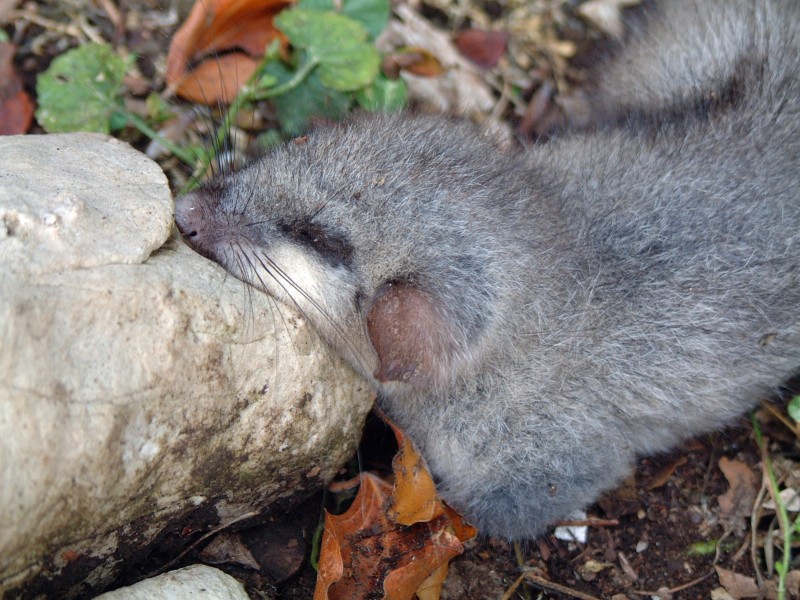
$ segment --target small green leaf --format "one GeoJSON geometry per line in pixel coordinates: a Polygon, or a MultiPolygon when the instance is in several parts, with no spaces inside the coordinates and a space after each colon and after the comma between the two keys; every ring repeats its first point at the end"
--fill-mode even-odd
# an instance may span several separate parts
{"type": "Polygon", "coordinates": [[[124,128],[128,122],[128,118],[124,112],[114,110],[109,118],[108,123],[109,129],[112,131],[118,131],[124,128]]]}
{"type": "Polygon", "coordinates": [[[354,91],[371,83],[378,74],[380,61],[380,56],[375,48],[367,41],[367,32],[361,24],[351,18],[331,12],[317,12],[310,10],[296,8],[282,11],[275,19],[275,23],[295,47],[306,50],[310,60],[319,65],[316,70],[323,85],[333,90],[342,91],[354,91]]]}
{"type": "Polygon", "coordinates": [[[691,544],[688,549],[688,554],[698,556],[706,556],[715,554],[717,545],[717,540],[709,540],[705,541],[702,541],[691,544]]]}
{"type": "Polygon", "coordinates": [[[36,113],[37,120],[47,132],[91,131],[109,133],[113,126],[121,126],[118,118],[112,124],[112,117],[119,106],[123,79],[129,65],[108,46],[101,44],[86,44],[57,57],[46,71],[37,77],[37,95],[39,107],[36,113]]]}
{"type": "Polygon", "coordinates": [[[800,395],[793,397],[789,403],[787,408],[789,416],[796,422],[800,422],[800,395]]]}
{"type": "Polygon", "coordinates": [[[373,112],[380,111],[384,111],[388,112],[402,109],[406,105],[407,99],[407,87],[405,83],[402,79],[389,79],[380,73],[370,86],[357,91],[355,97],[360,106],[366,110],[373,112]]]}
{"type": "MultiPolygon", "coordinates": [[[[328,88],[322,83],[315,70],[306,79],[302,84],[272,99],[276,109],[278,119],[284,132],[290,135],[298,135],[307,130],[310,117],[315,115],[336,120],[340,120],[353,103],[350,95],[328,88]]],[[[280,63],[271,63],[268,67],[269,73],[277,78],[280,83],[288,81],[294,74],[280,63]]]]}
{"type": "Polygon", "coordinates": [[[361,23],[368,33],[370,39],[375,39],[383,30],[388,22],[390,13],[390,4],[388,0],[346,0],[342,3],[336,3],[332,0],[301,0],[297,5],[300,8],[321,12],[328,11],[337,12],[353,19],[361,23]]]}

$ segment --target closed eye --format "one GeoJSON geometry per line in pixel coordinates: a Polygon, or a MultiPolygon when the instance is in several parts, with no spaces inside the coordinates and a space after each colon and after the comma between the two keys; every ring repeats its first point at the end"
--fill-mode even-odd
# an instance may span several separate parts
{"type": "Polygon", "coordinates": [[[353,248],[344,236],[330,231],[318,224],[304,220],[300,220],[281,224],[280,228],[282,232],[296,241],[299,245],[311,249],[334,266],[350,266],[353,248]]]}

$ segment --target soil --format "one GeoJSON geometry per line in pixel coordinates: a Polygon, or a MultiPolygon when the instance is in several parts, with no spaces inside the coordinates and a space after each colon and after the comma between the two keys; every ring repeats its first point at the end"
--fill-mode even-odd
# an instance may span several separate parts
{"type": "MultiPolygon", "coordinates": [[[[721,595],[717,566],[748,578],[770,577],[771,556],[780,556],[766,540],[774,529],[774,512],[760,507],[755,496],[761,483],[761,456],[749,421],[743,420],[734,428],[686,443],[671,454],[641,459],[631,479],[589,509],[590,524],[587,541],[565,541],[552,535],[521,545],[491,538],[468,542],[465,553],[452,562],[443,597],[453,599],[516,598],[598,598],[618,600],[646,597],[691,599],[736,597],[721,595]],[[755,474],[750,484],[733,483],[739,499],[720,499],[732,485],[719,466],[723,456],[755,474]],[[742,493],[751,501],[743,510],[742,493]],[[751,509],[764,517],[750,519],[751,509]]],[[[139,0],[96,2],[42,0],[26,4],[2,27],[19,49],[15,62],[28,92],[35,98],[35,78],[55,56],[82,40],[78,14],[115,44],[122,44],[139,56],[139,82],[145,81],[145,89],[127,99],[138,103],[146,92],[164,85],[158,78],[171,35],[190,4],[186,1],[176,14],[157,1],[139,0]],[[126,27],[114,24],[103,7],[111,4],[124,12],[126,27]]],[[[285,515],[254,528],[232,534],[250,548],[261,569],[220,564],[245,583],[254,598],[310,599],[313,595],[315,573],[308,560],[324,499],[319,493],[285,515]]],[[[773,440],[770,453],[785,474],[795,468],[796,436],[766,411],[761,411],[766,434],[773,440]]],[[[165,549],[128,571],[118,585],[132,583],[144,574],[163,567],[172,558],[165,549]]],[[[215,559],[207,544],[184,558],[178,565],[215,559]]],[[[445,4],[440,2],[426,10],[449,22],[445,4]]],[[[562,67],[550,70],[563,79],[570,73],[562,67]]],[[[128,132],[140,147],[147,142],[128,132]]],[[[168,171],[175,166],[166,158],[162,164],[168,171]]],[[[493,14],[497,8],[488,7],[486,14],[493,14]]],[[[42,131],[35,124],[31,132],[42,131]]],[[[182,176],[171,173],[173,181],[182,176]]]]}

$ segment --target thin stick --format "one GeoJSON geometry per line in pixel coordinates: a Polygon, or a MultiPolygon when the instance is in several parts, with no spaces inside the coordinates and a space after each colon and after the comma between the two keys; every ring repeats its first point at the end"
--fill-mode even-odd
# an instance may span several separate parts
{"type": "MultiPolygon", "coordinates": [[[[667,590],[667,593],[671,594],[688,589],[704,581],[716,573],[716,570],[712,570],[697,578],[679,586],[667,590]]],[[[630,590],[628,593],[643,596],[658,596],[663,595],[663,592],[630,590]]]]}
{"type": "MultiPolygon", "coordinates": [[[[561,593],[580,600],[602,600],[596,597],[550,581],[534,574],[528,571],[521,576],[526,578],[534,585],[544,589],[561,593]]],[[[504,595],[502,600],[507,600],[511,596],[504,595]]],[[[516,586],[520,584],[515,582],[516,586]]]]}
{"type": "Polygon", "coordinates": [[[145,579],[153,577],[164,572],[180,560],[204,541],[210,537],[230,527],[235,524],[248,519],[259,516],[262,512],[254,511],[242,515],[229,522],[218,526],[208,531],[188,546],[177,556],[165,564],[153,571],[149,573],[144,577],[145,579]]]}

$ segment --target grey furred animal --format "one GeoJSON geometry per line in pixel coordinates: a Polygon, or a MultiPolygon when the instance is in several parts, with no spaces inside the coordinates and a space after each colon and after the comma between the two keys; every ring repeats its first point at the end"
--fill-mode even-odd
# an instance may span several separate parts
{"type": "Polygon", "coordinates": [[[501,153],[474,126],[451,119],[406,115],[359,117],[288,144],[238,172],[179,199],[175,220],[190,244],[240,278],[299,308],[327,341],[379,390],[379,403],[420,448],[438,481],[442,496],[485,533],[514,538],[532,537],[620,481],[637,455],[666,450],[685,437],[722,426],[782,385],[800,366],[800,3],[793,0],[669,0],[649,5],[624,50],[601,69],[594,99],[598,125],[590,131],[568,133],[513,156],[501,153]]]}

